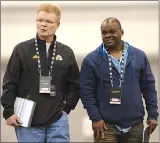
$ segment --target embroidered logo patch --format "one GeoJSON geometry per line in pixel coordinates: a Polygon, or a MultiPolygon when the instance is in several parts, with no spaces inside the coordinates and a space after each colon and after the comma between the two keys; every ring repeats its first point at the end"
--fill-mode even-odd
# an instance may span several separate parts
{"type": "Polygon", "coordinates": [[[62,61],[63,60],[61,56],[59,55],[57,55],[56,58],[56,60],[58,60],[62,61]]]}
{"type": "Polygon", "coordinates": [[[31,58],[34,59],[38,59],[38,57],[39,56],[35,55],[31,58]]]}

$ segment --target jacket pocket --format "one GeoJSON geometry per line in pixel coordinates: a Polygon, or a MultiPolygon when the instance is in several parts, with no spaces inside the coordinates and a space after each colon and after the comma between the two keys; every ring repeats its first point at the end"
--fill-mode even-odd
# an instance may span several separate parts
{"type": "Polygon", "coordinates": [[[66,102],[60,102],[59,106],[58,104],[57,107],[54,108],[54,111],[49,112],[48,115],[46,115],[47,120],[51,118],[51,117],[55,117],[54,116],[59,114],[59,113],[63,111],[64,105],[65,107],[66,102]]]}
{"type": "Polygon", "coordinates": [[[62,101],[62,103],[56,108],[56,112],[62,111],[65,105],[66,105],[66,101],[62,101]]]}
{"type": "Polygon", "coordinates": [[[134,79],[139,79],[140,78],[140,74],[141,70],[139,66],[138,68],[137,62],[136,64],[135,61],[132,61],[132,77],[134,82],[136,80],[134,79]]]}

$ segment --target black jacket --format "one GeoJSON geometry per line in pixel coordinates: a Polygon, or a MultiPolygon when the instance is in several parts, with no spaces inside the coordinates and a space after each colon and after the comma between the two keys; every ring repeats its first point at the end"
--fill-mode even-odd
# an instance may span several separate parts
{"type": "MultiPolygon", "coordinates": [[[[79,99],[79,71],[78,66],[76,62],[74,54],[71,48],[57,41],[56,50],[56,56],[59,55],[61,56],[63,60],[55,60],[52,70],[52,84],[54,84],[56,88],[56,96],[52,97],[48,94],[39,94],[39,81],[38,62],[36,58],[35,59],[36,51],[34,42],[34,38],[23,42],[19,43],[14,49],[7,66],[3,81],[3,94],[1,98],[1,102],[4,108],[3,115],[5,119],[9,118],[10,116],[14,114],[14,102],[16,97],[21,97],[26,98],[29,94],[31,100],[37,102],[32,122],[32,126],[45,126],[50,124],[54,122],[60,118],[62,114],[62,109],[68,113],[69,113],[71,109],[74,109],[79,99]],[[65,105],[63,101],[67,101],[65,105]]],[[[42,75],[45,76],[49,75],[49,70],[52,56],[54,41],[57,38],[54,35],[54,39],[49,49],[49,55],[48,60],[46,54],[46,45],[45,41],[38,39],[39,51],[42,70],[42,75]]]]}

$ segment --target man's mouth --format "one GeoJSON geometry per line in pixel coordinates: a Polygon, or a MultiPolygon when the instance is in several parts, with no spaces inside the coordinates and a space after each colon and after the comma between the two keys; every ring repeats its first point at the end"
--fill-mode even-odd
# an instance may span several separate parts
{"type": "Polygon", "coordinates": [[[42,29],[41,30],[42,32],[46,32],[48,30],[42,29]]]}
{"type": "Polygon", "coordinates": [[[111,43],[115,41],[112,39],[108,39],[110,40],[105,40],[106,43],[111,43]]]}

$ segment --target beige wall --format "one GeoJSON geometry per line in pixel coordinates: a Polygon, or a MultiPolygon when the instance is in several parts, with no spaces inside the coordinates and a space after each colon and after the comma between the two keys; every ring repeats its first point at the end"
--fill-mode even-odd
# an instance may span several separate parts
{"type": "MultiPolygon", "coordinates": [[[[101,43],[100,26],[101,22],[107,17],[111,16],[116,17],[120,20],[125,33],[123,39],[133,45],[145,51],[148,56],[155,61],[154,68],[152,64],[153,71],[156,78],[158,77],[158,67],[157,69],[158,61],[158,25],[159,27],[158,18],[158,7],[157,2],[121,2],[123,1],[115,2],[96,2],[92,1],[88,2],[74,2],[60,1],[62,2],[55,2],[60,5],[62,9],[62,16],[61,25],[57,32],[58,40],[68,45],[73,49],[78,61],[78,57],[82,57],[81,58],[80,62],[86,54],[91,51],[95,49],[101,43]]],[[[15,45],[20,42],[31,38],[35,36],[36,30],[35,25],[36,13],[36,9],[41,2],[31,1],[27,2],[27,1],[20,2],[6,1],[7,2],[2,1],[1,18],[1,57],[3,62],[4,59],[8,59],[15,45]]],[[[70,114],[70,123],[71,141],[85,141],[89,137],[89,141],[92,140],[91,136],[92,134],[90,121],[88,120],[86,112],[82,107],[81,103],[80,101],[75,111],[70,114]],[[84,130],[86,126],[88,129],[84,130]]],[[[2,119],[2,141],[16,141],[13,129],[5,125],[4,121],[2,119]],[[7,130],[9,133],[8,138],[6,135],[7,130]]],[[[158,130],[152,135],[151,140],[152,141],[158,142],[158,130]]]]}

